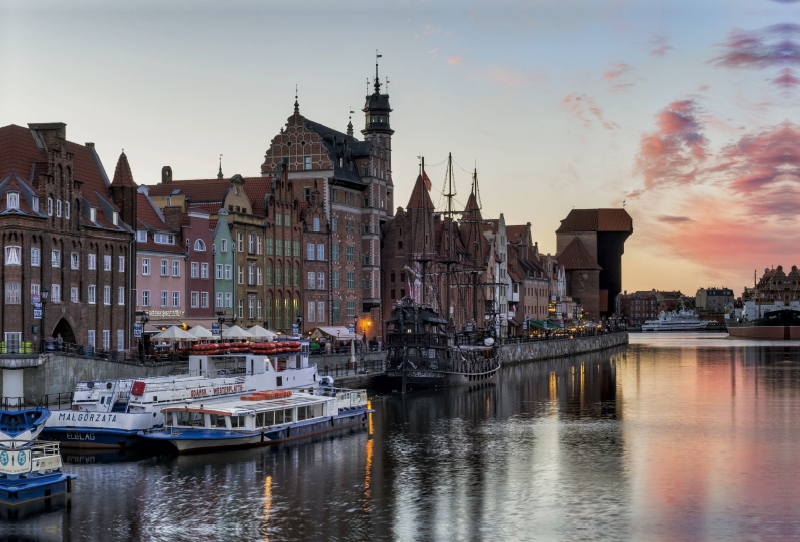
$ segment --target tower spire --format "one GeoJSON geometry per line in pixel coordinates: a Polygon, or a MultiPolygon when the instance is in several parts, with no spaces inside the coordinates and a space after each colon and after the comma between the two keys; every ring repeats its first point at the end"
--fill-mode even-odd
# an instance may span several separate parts
{"type": "Polygon", "coordinates": [[[352,115],[353,113],[352,106],[349,110],[350,115],[349,116],[349,121],[347,127],[347,135],[352,137],[353,135],[352,115]]]}
{"type": "Polygon", "coordinates": [[[374,82],[375,94],[380,94],[380,90],[381,84],[380,82],[378,68],[379,68],[378,59],[382,57],[382,55],[378,54],[378,49],[376,49],[376,71],[375,80],[374,82]]]}
{"type": "Polygon", "coordinates": [[[221,167],[221,160],[223,155],[221,154],[220,153],[219,164],[219,168],[217,178],[220,179],[224,178],[224,176],[221,167]]]}
{"type": "Polygon", "coordinates": [[[297,115],[299,114],[298,92],[298,87],[296,83],[295,95],[294,110],[294,114],[297,115]]]}

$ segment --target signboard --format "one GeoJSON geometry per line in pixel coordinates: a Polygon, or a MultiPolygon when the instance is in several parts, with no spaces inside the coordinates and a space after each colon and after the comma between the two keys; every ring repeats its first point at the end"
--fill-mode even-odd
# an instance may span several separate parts
{"type": "Polygon", "coordinates": [[[350,325],[349,323],[349,332],[350,334],[354,334],[355,332],[355,325],[351,323],[350,325]]]}
{"type": "Polygon", "coordinates": [[[9,475],[14,475],[26,473],[31,471],[31,461],[30,450],[23,449],[19,451],[11,450],[3,450],[0,454],[0,472],[9,475]]]}
{"type": "Polygon", "coordinates": [[[522,326],[523,330],[527,330],[528,329],[528,325],[527,320],[524,320],[522,326]]]}
{"type": "Polygon", "coordinates": [[[296,335],[299,333],[299,328],[298,324],[294,323],[296,324],[292,324],[292,332],[295,336],[296,335]]]}
{"type": "Polygon", "coordinates": [[[220,325],[218,322],[214,322],[213,324],[212,322],[212,330],[211,328],[212,335],[216,336],[220,336],[220,325]]]}
{"type": "Polygon", "coordinates": [[[43,312],[42,307],[42,303],[38,302],[34,302],[33,305],[33,318],[36,319],[42,319],[42,314],[43,312]]]}
{"type": "Polygon", "coordinates": [[[32,303],[37,304],[35,303],[40,303],[40,295],[38,294],[33,294],[32,293],[31,298],[32,303]]]}
{"type": "Polygon", "coordinates": [[[471,322],[469,322],[468,324],[467,322],[466,328],[467,332],[472,332],[473,330],[473,326],[471,322]]]}
{"type": "Polygon", "coordinates": [[[143,327],[142,323],[134,323],[133,326],[133,337],[136,338],[141,338],[142,336],[142,327],[143,327]]]}

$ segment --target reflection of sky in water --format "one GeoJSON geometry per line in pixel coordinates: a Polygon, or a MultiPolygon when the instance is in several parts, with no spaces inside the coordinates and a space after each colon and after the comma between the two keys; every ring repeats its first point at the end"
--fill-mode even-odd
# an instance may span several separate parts
{"type": "Polygon", "coordinates": [[[800,520],[795,520],[800,491],[797,461],[800,396],[800,345],[733,342],[713,333],[694,336],[633,335],[629,350],[504,368],[496,384],[488,387],[374,396],[371,403],[376,410],[368,429],[280,447],[180,458],[153,458],[128,462],[90,464],[80,457],[69,468],[80,475],[71,508],[17,524],[16,529],[35,534],[71,531],[72,540],[529,540],[794,540],[800,535],[800,520]]]}

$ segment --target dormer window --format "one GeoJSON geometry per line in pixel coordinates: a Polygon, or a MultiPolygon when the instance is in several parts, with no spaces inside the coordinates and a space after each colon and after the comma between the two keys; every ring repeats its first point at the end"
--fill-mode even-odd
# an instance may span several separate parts
{"type": "Polygon", "coordinates": [[[95,223],[97,219],[97,217],[96,208],[92,207],[90,207],[89,212],[89,218],[91,222],[95,223]]]}
{"type": "Polygon", "coordinates": [[[15,192],[9,192],[7,195],[7,209],[19,209],[19,193],[15,192]]]}
{"type": "Polygon", "coordinates": [[[118,224],[119,218],[119,214],[117,211],[113,211],[112,217],[112,221],[113,225],[117,226],[118,224]]]}
{"type": "Polygon", "coordinates": [[[154,242],[158,244],[169,245],[175,245],[175,235],[161,234],[154,234],[154,242]]]}
{"type": "Polygon", "coordinates": [[[35,195],[32,199],[32,208],[34,212],[38,213],[39,211],[39,197],[35,195]]]}
{"type": "Polygon", "coordinates": [[[147,241],[147,231],[145,230],[137,230],[137,242],[144,243],[148,242],[147,241]]]}

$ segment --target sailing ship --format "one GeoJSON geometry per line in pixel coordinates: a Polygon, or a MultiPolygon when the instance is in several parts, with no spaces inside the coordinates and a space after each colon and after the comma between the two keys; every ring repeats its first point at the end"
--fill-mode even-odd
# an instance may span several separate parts
{"type": "MultiPolygon", "coordinates": [[[[498,303],[492,299],[484,300],[484,319],[478,318],[479,293],[494,292],[495,282],[479,282],[479,276],[486,273],[486,268],[481,268],[479,255],[469,262],[455,254],[454,217],[458,212],[453,209],[454,188],[453,183],[452,156],[448,155],[446,208],[444,212],[438,252],[434,247],[434,227],[425,220],[431,220],[432,205],[426,191],[419,199],[428,203],[423,212],[418,214],[424,234],[416,235],[415,240],[422,245],[412,247],[412,258],[420,270],[405,268],[419,282],[418,299],[406,295],[393,305],[391,318],[387,320],[387,378],[404,392],[409,388],[434,388],[487,382],[493,379],[502,364],[498,340],[498,303]],[[471,291],[472,318],[460,331],[456,331],[452,293],[455,289],[459,296],[471,291]],[[440,301],[436,285],[443,279],[444,303],[440,301]],[[441,314],[434,306],[444,306],[445,314],[441,314]]],[[[469,200],[474,203],[464,214],[472,213],[467,219],[479,220],[477,172],[473,176],[473,190],[469,200]]],[[[423,157],[416,190],[423,190],[421,181],[426,178],[423,157]]],[[[457,302],[461,309],[470,304],[457,302]]]]}

